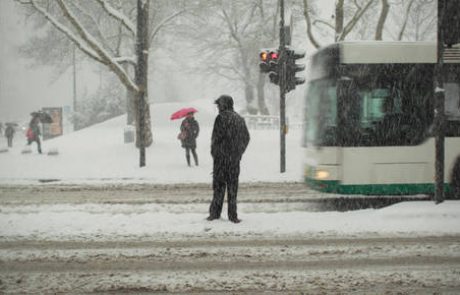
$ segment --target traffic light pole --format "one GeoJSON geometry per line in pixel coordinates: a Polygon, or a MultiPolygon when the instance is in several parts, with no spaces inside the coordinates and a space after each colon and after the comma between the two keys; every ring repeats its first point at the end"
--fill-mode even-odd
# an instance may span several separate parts
{"type": "Polygon", "coordinates": [[[286,109],[286,52],[285,48],[286,42],[284,26],[284,0],[280,0],[280,45],[279,49],[281,70],[280,71],[280,84],[279,82],[280,90],[280,172],[283,173],[286,171],[286,130],[287,132],[286,123],[286,117],[285,113],[286,109]]]}
{"type": "Polygon", "coordinates": [[[443,80],[443,66],[444,44],[444,31],[442,27],[442,22],[445,15],[445,2],[439,2],[438,7],[438,27],[437,50],[438,57],[437,63],[435,66],[435,110],[435,116],[434,120],[435,124],[435,201],[437,204],[444,201],[444,178],[445,138],[444,134],[445,118],[445,98],[443,80]]]}

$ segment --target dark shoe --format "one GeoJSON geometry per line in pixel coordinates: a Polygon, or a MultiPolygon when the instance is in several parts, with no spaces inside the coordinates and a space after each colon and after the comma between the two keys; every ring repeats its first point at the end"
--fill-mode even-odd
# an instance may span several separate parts
{"type": "Polygon", "coordinates": [[[230,221],[236,224],[241,222],[243,220],[241,220],[237,218],[234,218],[230,219],[230,221]]]}
{"type": "Polygon", "coordinates": [[[211,221],[217,219],[219,219],[219,217],[208,216],[206,219],[206,220],[211,221]]]}

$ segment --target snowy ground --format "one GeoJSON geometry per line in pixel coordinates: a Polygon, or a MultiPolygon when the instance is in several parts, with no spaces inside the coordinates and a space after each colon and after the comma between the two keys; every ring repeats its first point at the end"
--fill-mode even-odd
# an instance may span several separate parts
{"type": "MultiPolygon", "coordinates": [[[[153,104],[151,108],[154,144],[146,150],[147,167],[139,168],[139,153],[133,144],[125,144],[123,140],[126,117],[122,116],[91,127],[57,138],[45,141],[42,144],[45,154],[39,156],[34,143],[31,147],[32,153],[28,154],[20,153],[25,147],[25,136],[16,133],[13,148],[6,152],[0,153],[0,184],[23,183],[38,183],[39,179],[58,180],[62,183],[105,183],[109,182],[122,183],[132,182],[149,183],[207,183],[211,182],[212,160],[210,153],[210,140],[214,119],[217,114],[215,105],[210,101],[201,100],[185,105],[178,103],[153,104]],[[200,111],[195,115],[202,129],[197,141],[197,150],[200,162],[200,167],[187,168],[185,158],[185,152],[177,138],[181,120],[169,121],[170,114],[184,106],[193,106],[200,111]],[[47,151],[59,151],[57,156],[46,155],[47,151]]],[[[279,171],[279,133],[278,129],[260,130],[251,130],[251,141],[241,163],[240,181],[244,182],[267,181],[275,182],[294,181],[302,181],[302,166],[301,129],[292,127],[287,136],[287,172],[282,174],[279,171]]],[[[5,149],[6,142],[4,137],[0,137],[0,149],[5,149]]]]}
{"type": "Polygon", "coordinates": [[[374,233],[396,235],[435,235],[460,234],[460,201],[447,201],[440,205],[429,202],[405,202],[378,210],[372,209],[344,212],[308,212],[296,211],[283,205],[265,204],[256,204],[244,203],[240,204],[240,216],[244,222],[237,226],[228,221],[224,210],[223,219],[212,222],[206,221],[208,204],[94,204],[63,204],[20,206],[4,206],[0,214],[0,237],[2,241],[17,240],[107,240],[120,239],[139,240],[163,237],[168,238],[178,238],[189,235],[209,238],[223,233],[227,236],[254,237],[276,237],[282,235],[316,235],[325,233],[329,235],[345,235],[374,233]]]}

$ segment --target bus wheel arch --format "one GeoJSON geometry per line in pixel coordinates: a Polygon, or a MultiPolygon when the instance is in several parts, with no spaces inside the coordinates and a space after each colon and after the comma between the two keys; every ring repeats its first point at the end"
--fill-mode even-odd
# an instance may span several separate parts
{"type": "Polygon", "coordinates": [[[455,199],[460,199],[460,154],[456,159],[452,169],[450,180],[451,196],[455,199]]]}

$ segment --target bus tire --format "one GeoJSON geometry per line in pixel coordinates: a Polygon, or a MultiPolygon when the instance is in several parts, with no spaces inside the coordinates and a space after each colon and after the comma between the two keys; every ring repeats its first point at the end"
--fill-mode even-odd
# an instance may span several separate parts
{"type": "Polygon", "coordinates": [[[451,177],[450,186],[452,193],[451,195],[453,199],[460,199],[460,155],[456,160],[452,170],[451,177]]]}

